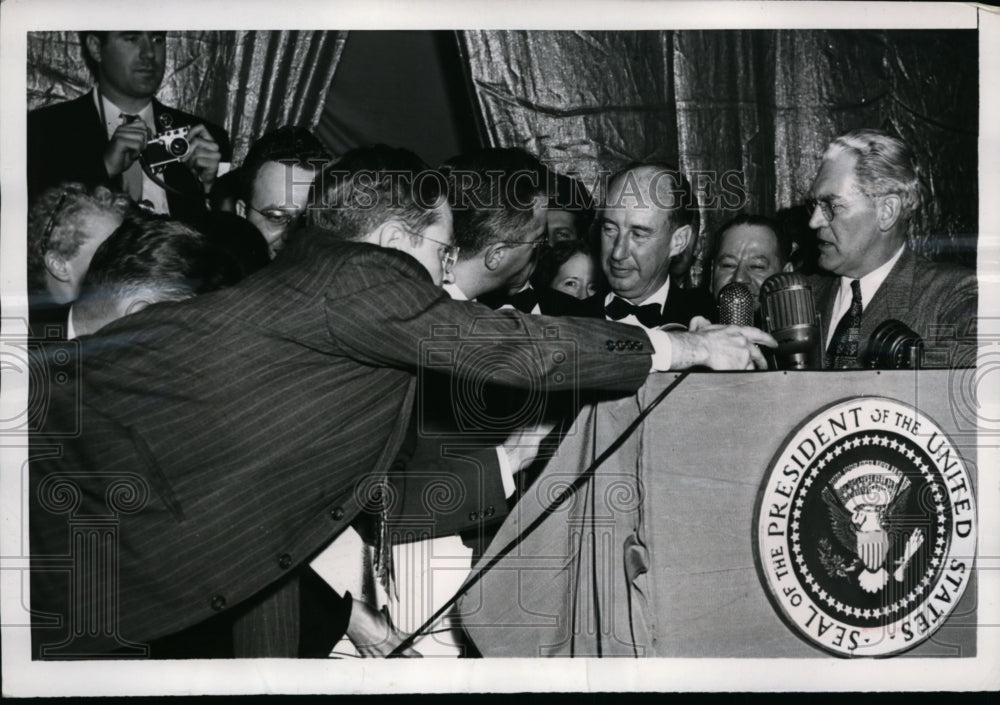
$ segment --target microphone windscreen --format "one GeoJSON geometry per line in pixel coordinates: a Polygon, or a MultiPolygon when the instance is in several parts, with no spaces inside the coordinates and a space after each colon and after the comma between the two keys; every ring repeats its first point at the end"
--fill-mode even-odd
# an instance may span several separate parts
{"type": "Polygon", "coordinates": [[[719,323],[725,325],[752,326],[754,322],[754,307],[755,303],[753,294],[747,285],[737,282],[731,282],[720,290],[718,298],[719,323]]]}
{"type": "Polygon", "coordinates": [[[761,287],[760,296],[762,317],[766,330],[779,342],[775,356],[780,369],[818,369],[822,367],[819,341],[820,333],[811,286],[801,274],[793,272],[780,272],[768,278],[761,287]]]}
{"type": "Polygon", "coordinates": [[[919,335],[900,321],[895,319],[888,319],[876,327],[859,356],[863,367],[874,369],[913,369],[921,366],[923,342],[919,335]]]}

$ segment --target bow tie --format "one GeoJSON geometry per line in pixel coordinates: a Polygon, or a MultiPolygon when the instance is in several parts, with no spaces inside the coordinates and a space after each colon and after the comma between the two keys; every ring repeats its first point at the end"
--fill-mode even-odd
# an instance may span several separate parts
{"type": "Polygon", "coordinates": [[[630,315],[634,316],[643,327],[653,328],[660,324],[662,310],[661,305],[656,303],[641,305],[636,305],[616,296],[605,306],[606,315],[612,320],[617,321],[630,315]]]}
{"type": "Polygon", "coordinates": [[[526,313],[531,313],[538,301],[537,295],[534,289],[530,287],[509,297],[507,302],[519,311],[526,313]]]}

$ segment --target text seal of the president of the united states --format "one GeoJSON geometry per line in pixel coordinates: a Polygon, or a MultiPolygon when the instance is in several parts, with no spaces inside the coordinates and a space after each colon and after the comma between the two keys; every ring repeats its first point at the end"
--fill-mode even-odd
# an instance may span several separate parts
{"type": "Polygon", "coordinates": [[[908,404],[882,397],[859,397],[836,403],[809,418],[778,451],[764,482],[755,516],[755,551],[762,580],[780,614],[803,638],[820,648],[842,656],[887,656],[910,649],[927,639],[948,619],[967,588],[975,558],[977,513],[973,482],[957,448],[934,421],[908,404]]]}

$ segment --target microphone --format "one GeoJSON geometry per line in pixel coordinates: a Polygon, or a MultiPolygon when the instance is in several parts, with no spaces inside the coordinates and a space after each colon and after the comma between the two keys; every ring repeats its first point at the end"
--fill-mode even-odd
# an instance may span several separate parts
{"type": "Polygon", "coordinates": [[[780,272],[768,278],[761,287],[760,293],[762,318],[766,329],[779,343],[774,353],[777,369],[822,369],[822,348],[820,344],[820,327],[811,288],[803,276],[794,272],[780,272]]]}
{"type": "Polygon", "coordinates": [[[923,342],[919,335],[900,321],[895,319],[888,319],[877,326],[859,357],[863,368],[872,369],[916,369],[922,365],[923,342]]]}
{"type": "Polygon", "coordinates": [[[718,296],[719,323],[723,325],[754,326],[754,297],[749,287],[742,283],[736,282],[730,282],[721,289],[718,296]]]}

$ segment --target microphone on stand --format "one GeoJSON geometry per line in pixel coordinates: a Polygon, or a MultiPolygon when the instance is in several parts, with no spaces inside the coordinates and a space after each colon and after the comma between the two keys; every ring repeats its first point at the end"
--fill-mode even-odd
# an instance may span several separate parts
{"type": "Polygon", "coordinates": [[[923,342],[919,335],[900,321],[895,319],[888,319],[877,326],[860,354],[861,367],[869,369],[917,369],[922,366],[923,342]]]}
{"type": "Polygon", "coordinates": [[[763,284],[760,291],[761,309],[765,330],[777,340],[778,346],[774,353],[777,369],[822,369],[822,351],[819,321],[811,288],[803,276],[794,272],[780,272],[769,277],[763,284]]]}
{"type": "Polygon", "coordinates": [[[731,282],[720,290],[718,297],[718,320],[720,324],[725,325],[754,326],[754,313],[755,303],[753,294],[747,285],[737,282],[731,282]]]}

